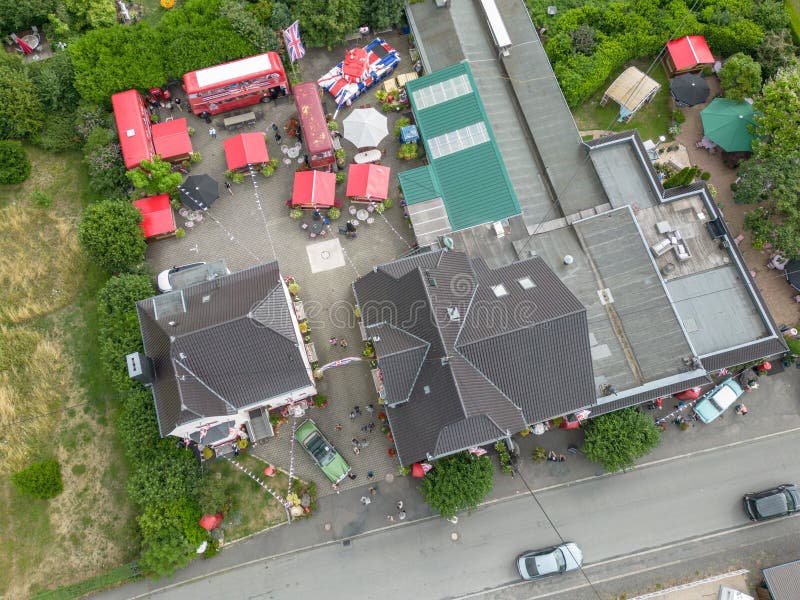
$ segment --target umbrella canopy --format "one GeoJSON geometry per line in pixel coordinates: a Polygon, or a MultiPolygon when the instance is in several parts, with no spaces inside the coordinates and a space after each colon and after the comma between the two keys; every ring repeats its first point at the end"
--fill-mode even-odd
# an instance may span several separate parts
{"type": "Polygon", "coordinates": [[[312,208],[326,208],[334,206],[336,178],[334,173],[313,170],[296,172],[291,205],[312,208]]]}
{"type": "Polygon", "coordinates": [[[752,142],[755,136],[750,132],[754,126],[753,115],[753,106],[746,102],[737,102],[724,98],[716,98],[700,113],[705,135],[711,140],[727,152],[752,152],[752,142]]]}
{"type": "Polygon", "coordinates": [[[693,106],[705,102],[709,94],[709,86],[703,78],[694,74],[685,74],[675,77],[670,83],[670,90],[677,103],[686,106],[693,106]]]}
{"type": "Polygon", "coordinates": [[[219,183],[207,174],[201,174],[188,176],[183,184],[179,185],[180,197],[181,202],[193,210],[201,210],[206,211],[213,202],[219,198],[219,183]]]}
{"type": "Polygon", "coordinates": [[[214,515],[208,514],[203,515],[199,522],[200,526],[208,531],[211,531],[219,527],[223,521],[223,516],[220,512],[214,515]]]}
{"type": "Polygon", "coordinates": [[[792,259],[787,263],[784,269],[784,274],[788,283],[796,290],[800,293],[800,261],[792,259]]]}
{"type": "Polygon", "coordinates": [[[389,167],[372,164],[352,164],[349,168],[347,183],[346,195],[351,197],[362,198],[369,200],[385,200],[388,196],[389,181],[391,172],[389,167]]]}
{"type": "Polygon", "coordinates": [[[343,121],[344,129],[344,137],[351,142],[358,148],[371,147],[377,146],[388,134],[387,117],[373,108],[361,108],[355,110],[343,121]]]}

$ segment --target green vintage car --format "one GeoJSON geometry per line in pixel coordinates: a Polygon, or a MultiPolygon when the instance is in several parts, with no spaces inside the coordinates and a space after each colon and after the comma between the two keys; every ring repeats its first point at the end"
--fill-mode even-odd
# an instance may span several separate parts
{"type": "Polygon", "coordinates": [[[308,419],[295,430],[295,438],[305,449],[331,482],[337,483],[344,479],[350,471],[350,466],[322,434],[312,419],[308,419]]]}

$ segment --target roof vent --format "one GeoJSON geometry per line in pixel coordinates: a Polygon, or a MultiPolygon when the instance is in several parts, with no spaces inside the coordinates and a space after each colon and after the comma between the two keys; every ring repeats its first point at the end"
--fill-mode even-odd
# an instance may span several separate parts
{"type": "Polygon", "coordinates": [[[129,377],[145,385],[150,384],[154,381],[154,369],[153,364],[150,358],[139,352],[131,353],[126,356],[126,361],[129,377]]]}
{"type": "Polygon", "coordinates": [[[423,388],[424,393],[426,394],[430,394],[430,386],[426,385],[423,388]]]}
{"type": "Polygon", "coordinates": [[[535,284],[530,277],[524,277],[517,280],[518,284],[520,285],[523,290],[528,290],[534,288],[535,284]]]}
{"type": "Polygon", "coordinates": [[[210,295],[205,295],[203,296],[202,297],[202,303],[207,303],[210,301],[211,297],[210,295]]]}
{"type": "Polygon", "coordinates": [[[565,265],[569,265],[573,264],[574,260],[573,256],[566,254],[563,258],[563,262],[565,265]]]}
{"type": "Polygon", "coordinates": [[[442,356],[441,359],[441,365],[444,366],[448,364],[449,362],[449,357],[447,356],[442,356]]]}
{"type": "Polygon", "coordinates": [[[187,355],[185,353],[181,352],[179,353],[179,357],[181,360],[185,360],[187,357],[187,355]]]}
{"type": "Polygon", "coordinates": [[[169,321],[168,324],[170,327],[174,327],[177,326],[177,322],[173,321],[169,321]]]}
{"type": "Polygon", "coordinates": [[[498,284],[490,287],[493,291],[495,296],[499,298],[508,295],[508,292],[503,284],[498,284]]]}
{"type": "Polygon", "coordinates": [[[608,287],[604,289],[600,290],[599,289],[597,293],[599,297],[601,305],[604,305],[614,303],[613,295],[608,287]]]}
{"type": "Polygon", "coordinates": [[[460,321],[460,313],[457,307],[448,307],[447,309],[448,317],[450,321],[460,321]]]}
{"type": "Polygon", "coordinates": [[[135,136],[135,129],[131,128],[131,129],[126,130],[126,137],[130,138],[135,136]]]}

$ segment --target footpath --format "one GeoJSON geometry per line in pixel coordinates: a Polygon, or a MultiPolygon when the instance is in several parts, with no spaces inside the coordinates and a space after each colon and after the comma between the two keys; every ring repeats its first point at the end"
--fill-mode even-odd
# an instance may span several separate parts
{"type": "MultiPolygon", "coordinates": [[[[205,577],[212,573],[321,545],[346,544],[354,538],[425,519],[438,519],[422,499],[417,489],[418,480],[408,476],[396,476],[390,481],[382,480],[320,499],[315,513],[311,518],[280,526],[227,546],[211,560],[198,559],[170,578],[144,580],[98,594],[97,598],[117,600],[145,597],[162,588],[205,577]],[[367,507],[361,504],[361,496],[368,495],[370,485],[377,490],[367,507]],[[399,521],[397,503],[402,500],[407,519],[399,521]]],[[[686,430],[668,422],[659,447],[641,460],[633,470],[644,468],[651,464],[677,459],[793,429],[800,429],[800,370],[793,367],[775,375],[759,378],[759,388],[743,397],[749,411],[746,415],[739,415],[731,409],[713,423],[706,425],[692,420],[686,430]]],[[[486,502],[498,502],[529,492],[526,483],[536,492],[553,487],[564,486],[595,477],[624,477],[632,472],[608,475],[580,454],[567,453],[570,445],[581,446],[583,433],[579,430],[553,430],[542,435],[514,436],[520,447],[519,475],[513,477],[496,470],[494,487],[486,502]],[[531,457],[533,448],[538,446],[567,456],[567,461],[534,463],[531,457]]],[[[655,418],[672,412],[678,401],[664,400],[662,411],[650,411],[655,418]]]]}

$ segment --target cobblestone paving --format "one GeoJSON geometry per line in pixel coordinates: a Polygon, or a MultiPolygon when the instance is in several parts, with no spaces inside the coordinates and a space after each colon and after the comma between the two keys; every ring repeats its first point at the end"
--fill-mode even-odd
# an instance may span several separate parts
{"type": "MultiPolygon", "coordinates": [[[[220,115],[213,120],[218,136],[213,141],[208,133],[209,125],[188,112],[176,112],[175,117],[185,116],[196,131],[192,139],[194,149],[202,154],[203,160],[192,168],[192,173],[208,173],[221,183],[221,195],[199,223],[189,230],[184,238],[174,238],[150,243],[147,256],[156,272],[174,265],[224,258],[232,271],[239,270],[276,258],[284,276],[294,276],[301,286],[300,293],[311,327],[311,336],[322,364],[348,356],[360,356],[363,347],[353,309],[352,283],[355,278],[366,273],[376,264],[387,262],[408,252],[413,241],[413,233],[406,224],[399,204],[381,215],[374,214],[375,224],[360,226],[356,240],[338,235],[338,227],[348,216],[349,201],[344,204],[340,221],[331,223],[325,236],[312,240],[289,215],[285,203],[291,194],[296,162],[290,165],[280,164],[272,177],[268,179],[259,174],[245,177],[244,183],[232,186],[233,196],[223,186],[226,167],[222,141],[238,132],[226,132],[220,115]],[[312,274],[306,246],[339,237],[345,257],[345,266],[312,274]],[[332,337],[348,339],[348,348],[330,348],[328,340],[332,337]]],[[[310,408],[308,414],[351,465],[358,478],[342,482],[341,490],[368,484],[367,471],[373,470],[376,481],[397,470],[398,462],[388,454],[389,442],[379,429],[377,397],[369,371],[369,361],[364,361],[327,370],[318,390],[329,397],[329,405],[325,409],[310,408]],[[352,438],[367,438],[368,446],[355,455],[352,438]],[[364,414],[351,423],[348,413],[358,404],[364,414]],[[376,422],[373,434],[367,434],[359,430],[371,421],[376,422]],[[375,414],[369,419],[363,408],[370,403],[375,403],[375,414]]],[[[296,113],[292,97],[255,106],[260,116],[254,128],[241,131],[267,131],[268,149],[271,158],[284,158],[270,128],[272,121],[281,127],[296,113]]],[[[288,472],[291,421],[280,425],[276,436],[255,446],[252,452],[288,472]]],[[[296,477],[317,482],[318,496],[333,493],[330,484],[301,447],[295,445],[294,469],[296,477]]],[[[381,145],[387,153],[382,164],[392,167],[390,197],[397,198],[397,171],[419,166],[419,162],[402,162],[395,158],[399,143],[392,136],[393,124],[400,114],[392,113],[389,117],[389,135],[381,145]]],[[[344,47],[329,53],[311,49],[303,65],[304,81],[314,80],[344,56],[344,47]]],[[[397,73],[411,70],[405,38],[391,35],[389,41],[405,54],[397,73]]],[[[372,90],[355,104],[368,103],[380,108],[372,90]]],[[[342,141],[350,159],[356,150],[348,141],[342,141]]],[[[340,125],[351,109],[343,109],[336,119],[340,125]]],[[[345,183],[337,186],[337,196],[344,197],[345,183]]],[[[280,143],[292,145],[295,140],[284,136],[280,143]]],[[[326,99],[327,109],[333,109],[333,101],[326,99]]],[[[178,216],[179,227],[185,221],[178,216]]]]}

